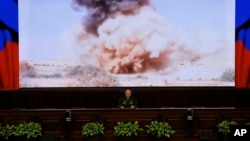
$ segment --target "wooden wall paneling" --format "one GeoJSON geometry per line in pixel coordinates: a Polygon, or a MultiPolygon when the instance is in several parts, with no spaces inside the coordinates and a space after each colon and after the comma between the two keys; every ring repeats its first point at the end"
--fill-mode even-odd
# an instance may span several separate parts
{"type": "MultiPolygon", "coordinates": [[[[73,108],[77,107],[88,108],[114,108],[117,106],[120,95],[120,90],[125,88],[111,88],[23,88],[19,90],[0,90],[0,109],[25,108],[29,109],[48,108],[73,108]]],[[[231,107],[250,107],[250,103],[248,98],[248,94],[244,94],[247,90],[238,89],[233,87],[139,87],[131,88],[135,90],[135,95],[138,101],[140,108],[150,108],[173,107],[224,107],[222,106],[231,107]]]]}

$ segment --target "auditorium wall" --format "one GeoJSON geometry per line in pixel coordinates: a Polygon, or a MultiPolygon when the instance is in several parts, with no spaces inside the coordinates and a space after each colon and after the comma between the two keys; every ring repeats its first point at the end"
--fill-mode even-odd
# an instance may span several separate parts
{"type": "MultiPolygon", "coordinates": [[[[32,108],[72,108],[76,107],[93,108],[113,108],[117,106],[118,100],[121,95],[121,90],[124,90],[124,88],[34,88],[30,89],[29,88],[25,89],[15,90],[10,90],[0,91],[0,109],[25,108],[29,109],[32,108]]],[[[247,89],[238,89],[231,87],[181,87],[161,88],[153,87],[151,88],[131,88],[134,90],[135,96],[139,103],[139,107],[144,108],[174,107],[250,107],[248,99],[247,89]]]]}

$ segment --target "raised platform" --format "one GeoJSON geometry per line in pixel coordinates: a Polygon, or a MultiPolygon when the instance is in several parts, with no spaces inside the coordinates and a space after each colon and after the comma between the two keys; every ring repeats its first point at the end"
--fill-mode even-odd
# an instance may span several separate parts
{"type": "MultiPolygon", "coordinates": [[[[216,125],[223,120],[227,119],[230,120],[234,120],[241,124],[245,123],[250,122],[250,109],[237,108],[231,107],[215,107],[211,108],[201,107],[181,107],[177,108],[173,107],[167,107],[163,108],[139,108],[134,110],[126,109],[123,110],[115,108],[103,108],[99,109],[89,108],[82,108],[60,109],[22,109],[0,110],[0,121],[3,125],[10,124],[16,124],[27,121],[32,121],[39,122],[43,129],[43,135],[53,135],[57,136],[60,141],[64,141],[68,137],[72,141],[78,141],[83,140],[81,133],[81,126],[88,122],[97,121],[102,122],[105,126],[105,132],[101,139],[104,141],[115,141],[118,139],[113,134],[113,128],[117,123],[119,121],[133,121],[131,122],[138,121],[140,126],[145,129],[145,125],[149,124],[153,120],[163,121],[167,121],[173,128],[176,132],[173,137],[170,138],[171,141],[185,141],[188,139],[191,141],[198,141],[200,138],[200,134],[203,133],[210,132],[217,133],[217,129],[216,125]],[[65,111],[71,111],[72,117],[72,121],[70,122],[65,121],[65,111]],[[193,120],[187,120],[187,109],[193,109],[193,120]]],[[[145,132],[147,131],[142,131],[135,140],[149,141],[154,140],[145,132]]]]}

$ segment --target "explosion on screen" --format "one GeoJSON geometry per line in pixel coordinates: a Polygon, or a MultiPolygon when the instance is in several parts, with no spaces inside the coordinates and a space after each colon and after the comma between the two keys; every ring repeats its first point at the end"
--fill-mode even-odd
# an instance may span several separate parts
{"type": "Polygon", "coordinates": [[[101,68],[111,73],[134,73],[145,72],[151,70],[160,70],[167,67],[171,61],[176,61],[178,55],[182,60],[193,61],[199,57],[178,40],[178,30],[173,27],[172,25],[167,23],[164,18],[158,15],[151,1],[147,0],[74,0],[74,9],[82,8],[82,7],[87,9],[88,15],[84,18],[83,27],[77,37],[82,52],[86,54],[93,53],[98,64],[101,68]]]}

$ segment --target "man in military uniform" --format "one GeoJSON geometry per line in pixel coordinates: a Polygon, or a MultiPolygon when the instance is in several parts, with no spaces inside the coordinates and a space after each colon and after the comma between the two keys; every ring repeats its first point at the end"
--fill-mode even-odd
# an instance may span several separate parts
{"type": "Polygon", "coordinates": [[[132,94],[131,95],[131,91],[130,89],[126,89],[125,92],[126,93],[122,96],[121,97],[119,100],[119,104],[118,107],[122,109],[127,108],[134,109],[138,107],[137,103],[137,99],[136,101],[135,97],[131,96],[132,94]]]}

